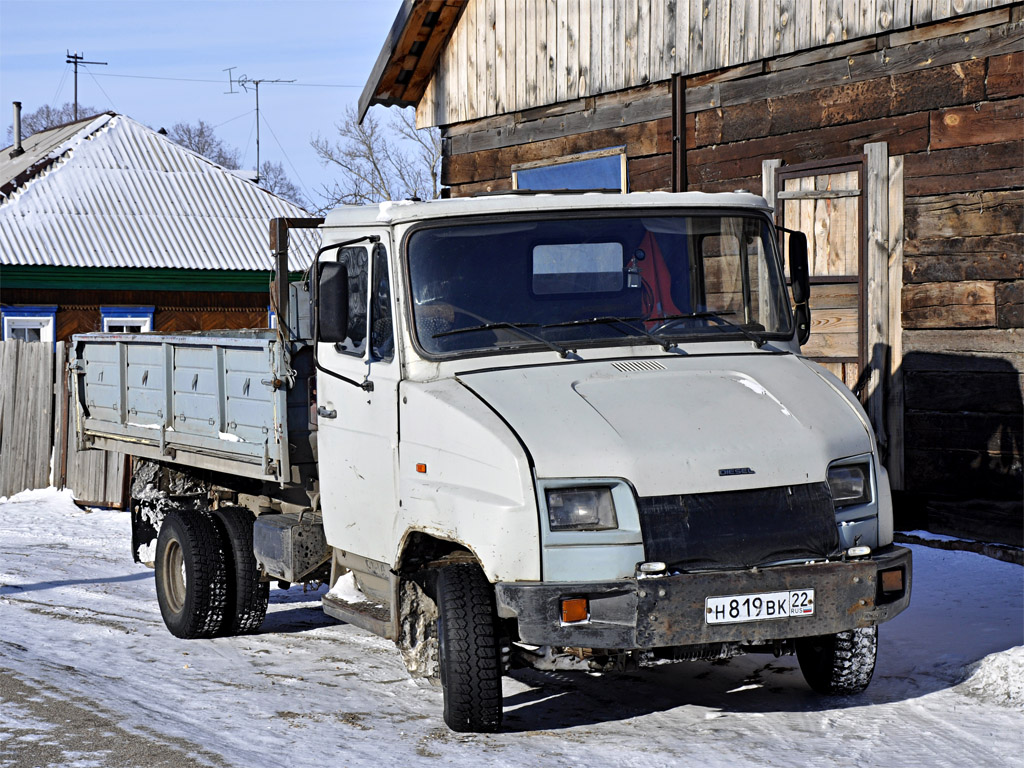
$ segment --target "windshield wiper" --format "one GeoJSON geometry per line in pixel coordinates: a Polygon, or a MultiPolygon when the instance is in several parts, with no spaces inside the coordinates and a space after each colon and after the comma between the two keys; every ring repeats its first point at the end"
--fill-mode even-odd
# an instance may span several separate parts
{"type": "Polygon", "coordinates": [[[654,321],[666,322],[684,319],[712,319],[738,331],[747,338],[755,343],[756,347],[760,348],[766,343],[766,339],[741,325],[725,319],[724,315],[734,315],[735,311],[712,312],[706,311],[693,313],[671,315],[649,318],[649,320],[654,321]]]}
{"type": "Polygon", "coordinates": [[[524,329],[530,327],[538,327],[538,323],[489,322],[477,326],[473,326],[445,331],[432,335],[432,338],[436,338],[464,333],[500,329],[507,329],[517,333],[524,338],[538,342],[556,352],[563,358],[567,358],[568,350],[540,336],[524,329]]]}
{"type": "MultiPolygon", "coordinates": [[[[566,327],[594,324],[617,325],[625,326],[652,341],[663,348],[666,352],[670,350],[674,343],[647,331],[642,325],[638,328],[630,323],[638,322],[643,323],[646,318],[638,317],[625,317],[603,316],[558,323],[546,324],[543,328],[566,327]]],[[[626,334],[620,327],[616,329],[626,334]]]]}

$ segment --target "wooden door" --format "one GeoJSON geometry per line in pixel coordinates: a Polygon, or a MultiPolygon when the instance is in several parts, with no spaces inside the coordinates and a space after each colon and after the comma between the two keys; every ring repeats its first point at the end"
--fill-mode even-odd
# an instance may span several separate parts
{"type": "Polygon", "coordinates": [[[802,231],[807,235],[811,291],[810,305],[812,317],[810,338],[802,350],[805,355],[826,367],[853,389],[857,383],[867,359],[865,308],[866,259],[863,197],[864,165],[862,157],[856,157],[777,167],[775,180],[777,221],[781,226],[802,231]]]}

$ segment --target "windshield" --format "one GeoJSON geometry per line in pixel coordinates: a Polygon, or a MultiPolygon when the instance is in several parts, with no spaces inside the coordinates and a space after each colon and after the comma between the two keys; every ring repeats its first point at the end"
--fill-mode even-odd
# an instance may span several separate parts
{"type": "Polygon", "coordinates": [[[570,219],[521,220],[425,228],[413,232],[408,239],[407,252],[415,331],[420,348],[431,356],[496,352],[531,347],[549,348],[563,353],[582,347],[629,343],[658,343],[667,348],[680,341],[720,340],[726,337],[749,338],[760,346],[767,338],[793,335],[786,288],[767,219],[760,216],[659,213],[655,216],[607,216],[570,219]]]}

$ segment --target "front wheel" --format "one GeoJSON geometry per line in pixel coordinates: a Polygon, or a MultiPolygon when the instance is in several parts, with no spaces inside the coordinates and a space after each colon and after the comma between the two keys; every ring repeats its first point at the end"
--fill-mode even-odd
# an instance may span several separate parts
{"type": "Polygon", "coordinates": [[[859,628],[828,635],[800,639],[796,641],[796,653],[800,668],[809,686],[818,693],[829,695],[852,695],[865,691],[872,678],[877,656],[878,628],[874,627],[859,628]]]}
{"type": "Polygon", "coordinates": [[[158,534],[155,558],[155,579],[158,602],[166,626],[173,635],[182,639],[209,638],[219,632],[224,623],[227,605],[227,569],[220,534],[210,514],[204,511],[172,509],[165,518],[158,534]]]}
{"type": "Polygon", "coordinates": [[[501,662],[497,634],[497,622],[492,588],[479,566],[468,564],[457,564],[440,569],[437,581],[438,635],[440,675],[444,698],[444,719],[449,728],[458,732],[494,732],[500,727],[502,717],[501,662]]]}

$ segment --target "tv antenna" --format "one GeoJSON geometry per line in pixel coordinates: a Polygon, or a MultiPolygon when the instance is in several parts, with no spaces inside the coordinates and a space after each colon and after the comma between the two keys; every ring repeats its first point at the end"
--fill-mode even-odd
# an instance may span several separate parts
{"type": "Polygon", "coordinates": [[[78,121],[78,68],[79,64],[98,65],[107,65],[107,62],[89,61],[84,60],[84,56],[80,54],[76,51],[73,55],[70,51],[66,51],[66,64],[74,64],[74,120],[78,121]]]}
{"type": "Polygon", "coordinates": [[[296,80],[272,79],[251,79],[245,74],[234,80],[232,70],[237,67],[230,67],[223,70],[229,72],[229,93],[239,93],[233,89],[236,84],[247,93],[251,85],[255,89],[256,112],[256,184],[260,182],[260,143],[259,86],[264,83],[294,83],[296,80]]]}

